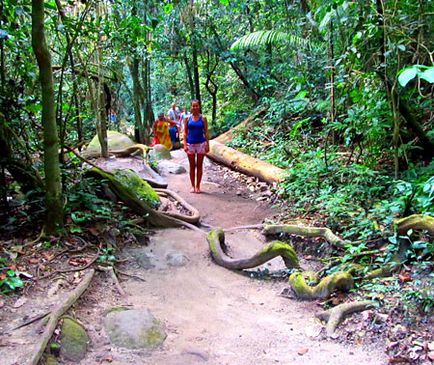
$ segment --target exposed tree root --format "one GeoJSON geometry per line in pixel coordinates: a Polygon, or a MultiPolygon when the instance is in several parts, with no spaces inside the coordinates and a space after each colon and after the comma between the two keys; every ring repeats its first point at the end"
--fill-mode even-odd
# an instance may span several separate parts
{"type": "Polygon", "coordinates": [[[54,271],[44,276],[36,278],[39,280],[48,279],[57,274],[72,272],[82,271],[88,268],[94,264],[97,260],[99,256],[100,253],[99,248],[97,252],[95,255],[90,262],[89,262],[85,265],[80,267],[68,269],[58,270],[57,269],[54,271]]]}
{"type": "Polygon", "coordinates": [[[142,144],[135,144],[124,149],[116,150],[110,150],[109,152],[113,154],[117,157],[125,157],[137,155],[139,152],[141,155],[141,157],[144,157],[149,149],[150,148],[146,145],[142,144]]]}
{"type": "Polygon", "coordinates": [[[326,332],[328,336],[332,336],[338,326],[343,319],[348,315],[357,312],[363,311],[370,308],[375,306],[375,302],[371,301],[358,301],[360,302],[344,303],[325,311],[322,311],[316,314],[316,317],[323,321],[327,322],[326,328],[326,332]]]}
{"type": "Polygon", "coordinates": [[[434,235],[434,217],[429,216],[425,215],[414,214],[407,217],[396,220],[395,223],[397,226],[397,232],[404,234],[410,229],[417,229],[426,230],[432,235],[434,235]]]}
{"type": "Polygon", "coordinates": [[[96,168],[87,172],[88,175],[104,178],[108,180],[110,188],[116,195],[122,201],[137,214],[144,216],[149,224],[155,227],[167,228],[174,227],[179,227],[183,226],[196,231],[206,234],[204,231],[193,225],[178,218],[173,217],[159,212],[145,204],[142,200],[138,198],[136,194],[128,189],[121,183],[117,180],[113,174],[102,170],[98,168],[96,168]]]}
{"type": "Polygon", "coordinates": [[[183,198],[173,191],[166,189],[161,189],[155,188],[154,190],[161,196],[171,198],[175,200],[185,209],[191,213],[191,215],[182,214],[177,212],[164,212],[165,215],[182,220],[183,221],[194,224],[198,223],[200,219],[200,214],[198,210],[194,207],[185,201],[183,198]]]}
{"type": "Polygon", "coordinates": [[[88,287],[93,277],[95,270],[90,269],[85,275],[80,283],[69,295],[64,302],[60,303],[51,313],[47,324],[45,329],[43,333],[40,337],[40,341],[37,345],[37,349],[33,356],[27,364],[30,365],[37,365],[57,325],[59,319],[77,300],[84,292],[88,287]]]}
{"type": "Polygon", "coordinates": [[[225,242],[224,231],[221,229],[213,229],[208,234],[207,238],[212,257],[217,264],[226,268],[234,270],[239,270],[252,268],[260,265],[280,255],[288,268],[299,268],[298,258],[294,250],[290,245],[280,241],[274,241],[266,245],[258,252],[250,258],[242,259],[235,259],[228,257],[224,251],[225,242]]]}
{"type": "Polygon", "coordinates": [[[286,224],[282,225],[263,225],[263,235],[272,235],[282,233],[292,234],[301,236],[306,237],[321,237],[327,240],[331,244],[338,247],[343,247],[349,242],[343,240],[334,234],[330,229],[321,227],[306,227],[295,225],[291,225],[286,224]]]}
{"type": "Polygon", "coordinates": [[[319,281],[316,285],[312,286],[305,282],[307,280],[317,282],[317,274],[310,272],[298,272],[291,274],[289,279],[289,283],[297,297],[297,298],[310,300],[319,299],[323,299],[329,297],[334,290],[340,290],[347,291],[354,287],[354,281],[352,275],[347,272],[338,272],[325,277],[319,281]]]}

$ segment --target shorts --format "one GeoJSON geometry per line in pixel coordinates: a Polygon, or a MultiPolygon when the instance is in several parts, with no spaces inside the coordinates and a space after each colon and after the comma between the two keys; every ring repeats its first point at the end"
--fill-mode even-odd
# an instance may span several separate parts
{"type": "Polygon", "coordinates": [[[187,143],[187,154],[191,155],[192,154],[206,154],[206,146],[207,142],[201,142],[203,143],[191,144],[187,143]]]}

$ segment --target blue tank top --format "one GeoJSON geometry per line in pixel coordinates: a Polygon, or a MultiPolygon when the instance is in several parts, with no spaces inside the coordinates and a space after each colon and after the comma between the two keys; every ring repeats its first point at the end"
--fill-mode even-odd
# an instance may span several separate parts
{"type": "Polygon", "coordinates": [[[191,116],[189,117],[187,127],[188,128],[187,143],[192,144],[196,144],[205,142],[206,140],[205,136],[204,123],[202,116],[201,114],[199,118],[197,121],[193,121],[191,116]]]}

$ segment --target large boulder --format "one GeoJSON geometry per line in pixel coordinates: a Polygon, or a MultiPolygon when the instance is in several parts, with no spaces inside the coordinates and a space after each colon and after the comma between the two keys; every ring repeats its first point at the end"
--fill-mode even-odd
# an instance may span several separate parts
{"type": "Polygon", "coordinates": [[[169,150],[163,145],[161,144],[157,144],[149,151],[148,155],[151,161],[155,161],[156,162],[162,160],[166,160],[171,159],[171,155],[169,150]]]}
{"type": "Polygon", "coordinates": [[[152,349],[162,344],[167,336],[160,322],[153,316],[149,310],[145,309],[136,309],[130,310],[123,308],[115,308],[107,314],[104,320],[104,326],[111,343],[119,347],[130,349],[152,349]]]}
{"type": "MultiPolygon", "coordinates": [[[[109,130],[107,133],[108,143],[108,147],[109,151],[123,150],[135,145],[135,142],[130,138],[128,136],[118,132],[109,130]]],[[[101,147],[98,139],[98,135],[95,135],[89,144],[86,149],[82,154],[86,158],[100,157],[100,151],[101,147]]]]}

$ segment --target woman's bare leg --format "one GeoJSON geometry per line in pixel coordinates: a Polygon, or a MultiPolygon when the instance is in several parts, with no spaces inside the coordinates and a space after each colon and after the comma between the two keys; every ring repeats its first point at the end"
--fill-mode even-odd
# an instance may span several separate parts
{"type": "Polygon", "coordinates": [[[195,154],[188,154],[189,166],[189,172],[191,184],[192,188],[191,188],[190,192],[195,192],[195,173],[196,167],[195,154]]]}
{"type": "Polygon", "coordinates": [[[197,176],[196,189],[196,193],[200,193],[200,186],[203,173],[203,166],[204,154],[198,154],[197,157],[197,176]]]}

